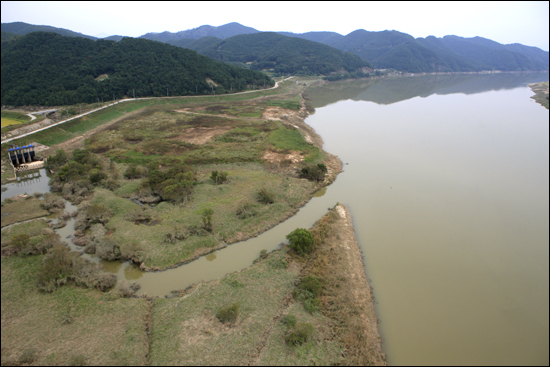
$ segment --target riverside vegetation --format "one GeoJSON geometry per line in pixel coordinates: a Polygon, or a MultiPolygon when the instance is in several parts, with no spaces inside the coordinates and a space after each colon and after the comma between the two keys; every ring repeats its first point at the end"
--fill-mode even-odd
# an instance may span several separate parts
{"type": "MultiPolygon", "coordinates": [[[[349,215],[342,205],[330,209],[310,230],[302,229],[298,231],[314,241],[308,254],[295,252],[292,244],[269,254],[263,253],[251,267],[228,275],[218,280],[200,283],[175,293],[173,298],[127,298],[132,293],[125,284],[108,293],[101,294],[98,290],[82,288],[69,283],[53,292],[41,292],[36,283],[43,271],[48,255],[2,256],[2,364],[44,364],[105,365],[110,364],[153,365],[189,364],[212,365],[230,364],[291,365],[316,364],[385,364],[385,358],[380,349],[380,340],[377,332],[372,300],[360,257],[351,252],[358,252],[349,215]]],[[[12,236],[25,232],[39,237],[47,228],[41,220],[9,228],[12,236]]]]}
{"type": "MultiPolygon", "coordinates": [[[[86,140],[66,141],[51,149],[47,167],[53,172],[51,180],[52,191],[79,205],[78,213],[66,214],[76,216],[74,243],[106,260],[124,259],[136,262],[149,269],[167,268],[264,231],[293,214],[321,186],[330,182],[341,167],[338,160],[307,141],[316,141],[309,131],[295,128],[307,113],[297,87],[290,85],[285,95],[230,103],[220,100],[214,104],[195,101],[186,105],[148,106],[129,116],[95,128],[86,140]],[[157,205],[144,207],[137,204],[136,200],[157,205]]],[[[175,362],[200,364],[239,363],[253,359],[268,364],[340,363],[349,347],[334,331],[335,321],[323,314],[323,294],[318,286],[324,281],[319,275],[302,274],[305,258],[285,248],[271,255],[262,253],[259,263],[250,268],[217,281],[198,285],[181,298],[167,299],[131,298],[138,287],[122,282],[115,287],[116,279],[101,272],[97,265],[84,261],[65,247],[45,221],[37,220],[14,225],[2,231],[2,363],[63,364],[170,364],[175,362]],[[201,342],[204,335],[215,338],[202,346],[215,346],[221,353],[200,353],[201,348],[185,349],[194,355],[174,355],[167,351],[174,342],[190,343],[201,342]],[[199,334],[183,341],[173,337],[182,315],[199,334]],[[189,311],[167,319],[165,314],[185,299],[189,311]],[[242,340],[234,337],[241,326],[246,331],[242,340]],[[195,322],[209,324],[207,329],[197,328],[195,322]],[[269,297],[257,297],[258,293],[268,291],[269,297]],[[284,309],[285,319],[278,323],[279,315],[284,309]],[[31,332],[39,319],[41,328],[31,332]]],[[[56,196],[49,193],[42,201],[35,195],[20,199],[44,210],[43,215],[62,211],[56,196]]],[[[6,200],[2,208],[3,215],[12,203],[6,200]]]]}

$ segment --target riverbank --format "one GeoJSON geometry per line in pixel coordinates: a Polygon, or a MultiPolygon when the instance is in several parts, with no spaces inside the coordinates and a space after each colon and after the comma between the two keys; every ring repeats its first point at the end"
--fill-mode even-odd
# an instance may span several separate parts
{"type": "Polygon", "coordinates": [[[538,103],[545,107],[549,110],[549,82],[547,81],[545,82],[530,84],[528,85],[535,94],[535,95],[531,97],[533,99],[538,103]]]}
{"type": "Polygon", "coordinates": [[[315,252],[303,258],[290,251],[288,246],[260,257],[255,265],[213,281],[197,283],[174,298],[153,300],[150,363],[156,365],[187,365],[191,364],[234,365],[330,365],[334,364],[369,365],[385,365],[385,356],[381,349],[372,294],[366,278],[360,250],[356,240],[349,211],[342,205],[337,205],[315,223],[311,230],[316,236],[315,252]],[[313,276],[321,280],[322,286],[318,307],[308,308],[297,293],[304,278],[313,276]],[[292,345],[284,340],[297,329],[299,323],[311,327],[311,334],[302,344],[292,345]],[[238,304],[236,318],[231,322],[220,322],[219,311],[232,304],[238,304]]]}
{"type": "Polygon", "coordinates": [[[313,253],[304,258],[295,254],[286,246],[269,254],[264,254],[251,266],[213,281],[198,283],[187,289],[176,292],[174,298],[121,298],[116,290],[103,295],[97,290],[85,289],[69,284],[50,294],[39,293],[36,287],[36,276],[41,266],[43,255],[2,257],[2,329],[3,341],[2,364],[24,363],[33,365],[52,364],[97,364],[163,365],[167,364],[234,365],[250,364],[273,365],[385,364],[385,356],[381,350],[372,295],[366,278],[349,211],[342,205],[338,205],[316,222],[311,230],[319,241],[313,253]],[[322,283],[318,308],[307,308],[296,292],[303,279],[314,274],[322,283]],[[237,303],[237,317],[231,321],[220,320],[220,310],[237,303]],[[301,328],[310,330],[302,342],[291,342],[290,336],[301,328]]]}

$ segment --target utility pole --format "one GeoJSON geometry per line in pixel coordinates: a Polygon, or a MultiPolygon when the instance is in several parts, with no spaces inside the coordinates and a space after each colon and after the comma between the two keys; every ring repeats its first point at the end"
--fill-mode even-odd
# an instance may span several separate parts
{"type": "Polygon", "coordinates": [[[168,96],[168,87],[167,89],[167,98],[168,96]]]}
{"type": "Polygon", "coordinates": [[[135,100],[135,89],[133,89],[133,94],[135,100]]]}

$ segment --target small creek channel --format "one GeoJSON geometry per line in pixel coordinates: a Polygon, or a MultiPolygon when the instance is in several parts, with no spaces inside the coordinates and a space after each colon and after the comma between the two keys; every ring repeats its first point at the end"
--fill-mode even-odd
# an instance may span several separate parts
{"type": "MultiPolygon", "coordinates": [[[[225,248],[201,257],[193,262],[163,271],[145,272],[131,262],[111,261],[100,260],[96,255],[82,254],[81,256],[103,265],[105,271],[116,275],[119,281],[123,280],[140,284],[141,288],[137,294],[147,293],[152,296],[169,296],[173,290],[183,289],[199,281],[216,279],[232,272],[244,269],[252,264],[262,250],[272,251],[280,247],[285,240],[285,236],[297,227],[308,228],[329,208],[336,204],[336,200],[324,194],[328,191],[324,187],[316,193],[311,201],[299,210],[297,214],[273,228],[251,239],[230,245],[225,248]]],[[[27,179],[4,185],[8,189],[2,193],[2,200],[25,193],[30,194],[37,192],[45,193],[50,191],[46,170],[42,169],[29,174],[27,179]]],[[[69,218],[66,226],[55,230],[73,251],[82,252],[83,248],[73,244],[71,240],[74,235],[74,218],[69,218]]],[[[78,208],[66,201],[65,211],[72,212],[78,208]]]]}

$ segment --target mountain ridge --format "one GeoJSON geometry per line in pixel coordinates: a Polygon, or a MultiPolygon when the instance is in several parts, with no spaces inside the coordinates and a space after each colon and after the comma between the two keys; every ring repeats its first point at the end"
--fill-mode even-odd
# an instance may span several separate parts
{"type": "MultiPolygon", "coordinates": [[[[298,33],[286,32],[262,32],[235,22],[218,26],[206,25],[174,33],[166,31],[146,34],[139,37],[192,49],[201,52],[215,42],[212,37],[223,40],[246,34],[274,33],[291,38],[299,38],[332,47],[338,50],[356,55],[374,67],[380,69],[392,69],[408,72],[464,72],[487,71],[537,71],[549,69],[548,52],[536,47],[519,44],[502,44],[479,36],[468,38],[452,35],[441,37],[429,36],[425,38],[415,38],[408,34],[394,30],[388,30],[375,32],[359,29],[344,35],[328,31],[298,33]]],[[[33,30],[46,30],[73,37],[97,38],[68,30],[47,26],[36,26],[21,22],[2,23],[2,31],[18,34],[25,34],[33,30]]],[[[124,36],[112,36],[105,39],[120,41],[124,36]]]]}

